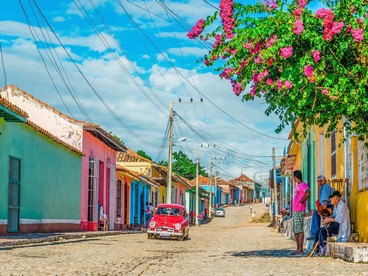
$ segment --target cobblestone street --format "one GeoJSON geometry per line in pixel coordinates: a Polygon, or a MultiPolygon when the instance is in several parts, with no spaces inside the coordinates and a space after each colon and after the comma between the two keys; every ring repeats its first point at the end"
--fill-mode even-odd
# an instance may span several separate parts
{"type": "MultiPolygon", "coordinates": [[[[186,274],[199,275],[315,275],[323,273],[330,275],[368,275],[368,266],[364,264],[355,264],[329,258],[313,257],[296,257],[290,256],[290,252],[295,249],[294,242],[287,240],[280,234],[276,233],[266,225],[249,223],[251,219],[248,206],[226,208],[226,218],[214,218],[212,222],[198,227],[191,227],[189,240],[181,242],[172,240],[148,240],[146,233],[129,235],[108,236],[95,238],[70,240],[61,242],[38,244],[32,244],[20,247],[8,247],[0,249],[1,268],[1,275],[158,275],[162,274],[173,275],[181,275],[186,274]]],[[[263,205],[259,204],[254,208],[260,215],[264,210],[263,205]]]]}

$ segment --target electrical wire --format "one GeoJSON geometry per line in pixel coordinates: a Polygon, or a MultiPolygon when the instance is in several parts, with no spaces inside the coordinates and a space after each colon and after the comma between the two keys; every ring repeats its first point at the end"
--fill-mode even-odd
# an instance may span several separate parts
{"type": "Polygon", "coordinates": [[[131,129],[126,124],[111,108],[103,99],[84,74],[69,53],[55,32],[43,13],[36,2],[36,0],[33,0],[34,3],[41,16],[42,16],[55,37],[71,61],[87,84],[96,96],[99,99],[106,109],[121,126],[135,138],[139,141],[148,146],[156,148],[160,148],[159,147],[147,141],[131,129]]]}
{"type": "MultiPolygon", "coordinates": [[[[126,14],[131,20],[134,24],[152,45],[161,55],[172,67],[175,71],[185,79],[190,86],[191,86],[203,97],[215,107],[231,119],[247,129],[260,135],[271,139],[277,140],[288,141],[288,139],[275,137],[261,132],[250,127],[241,122],[237,119],[224,110],[212,101],[204,94],[191,83],[176,67],[171,60],[164,55],[159,48],[147,35],[139,26],[130,15],[122,4],[120,0],[117,0],[117,1],[126,14]]],[[[163,4],[166,8],[166,6],[162,1],[158,1],[163,4]]]]}
{"type": "Polygon", "coordinates": [[[8,85],[7,84],[7,77],[6,73],[4,60],[3,53],[2,44],[0,40],[0,51],[2,66],[4,77],[4,86],[8,85]]]}

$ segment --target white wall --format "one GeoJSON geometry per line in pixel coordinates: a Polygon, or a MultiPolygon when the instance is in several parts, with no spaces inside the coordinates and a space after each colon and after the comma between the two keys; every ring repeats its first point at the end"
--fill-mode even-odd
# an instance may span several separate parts
{"type": "Polygon", "coordinates": [[[34,98],[18,88],[14,86],[8,86],[6,90],[0,90],[0,95],[24,111],[28,113],[29,117],[29,120],[46,130],[61,140],[79,150],[82,151],[82,144],[83,128],[81,124],[71,118],[70,118],[51,107],[34,98]]]}

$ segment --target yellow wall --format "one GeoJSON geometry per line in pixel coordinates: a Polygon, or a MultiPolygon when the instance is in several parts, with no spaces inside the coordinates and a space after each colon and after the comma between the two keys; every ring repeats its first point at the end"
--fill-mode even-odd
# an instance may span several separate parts
{"type": "Polygon", "coordinates": [[[167,202],[166,201],[166,187],[162,185],[160,185],[158,191],[158,204],[163,203],[167,202]],[[164,197],[164,201],[163,199],[164,197]]]}
{"type": "Polygon", "coordinates": [[[350,209],[351,215],[351,221],[354,226],[353,230],[359,234],[360,240],[364,242],[368,242],[368,191],[358,191],[358,170],[357,141],[357,137],[351,138],[351,147],[352,167],[351,194],[349,200],[350,209]]]}
{"type": "MultiPolygon", "coordinates": [[[[326,135],[327,131],[327,126],[322,128],[315,128],[316,134],[316,170],[318,175],[321,174],[325,176],[328,179],[334,178],[339,179],[345,178],[345,160],[344,145],[342,141],[343,137],[343,133],[336,132],[336,176],[332,177],[331,172],[331,137],[324,137],[323,142],[321,139],[320,134],[326,135]],[[323,155],[324,168],[323,172],[320,172],[320,143],[322,142],[324,144],[324,157],[323,155]]],[[[338,128],[343,128],[343,121],[339,121],[338,128]]]]}
{"type": "Polygon", "coordinates": [[[360,234],[359,235],[360,240],[364,242],[368,242],[368,191],[363,191],[365,192],[359,192],[356,196],[355,204],[356,208],[355,213],[355,231],[360,234]]]}
{"type": "Polygon", "coordinates": [[[293,170],[301,170],[302,168],[302,151],[300,146],[299,149],[296,155],[295,160],[295,164],[293,170]]]}

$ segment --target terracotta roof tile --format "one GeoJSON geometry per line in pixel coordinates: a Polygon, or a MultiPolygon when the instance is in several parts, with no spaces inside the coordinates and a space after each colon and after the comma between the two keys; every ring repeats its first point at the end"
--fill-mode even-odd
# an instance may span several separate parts
{"type": "Polygon", "coordinates": [[[150,160],[139,155],[131,149],[129,148],[127,148],[126,152],[118,152],[117,155],[117,162],[147,162],[152,163],[154,162],[150,160]]]}
{"type": "Polygon", "coordinates": [[[18,107],[7,100],[1,96],[0,97],[0,104],[4,106],[14,112],[22,117],[27,118],[29,117],[27,113],[18,107]]]}

